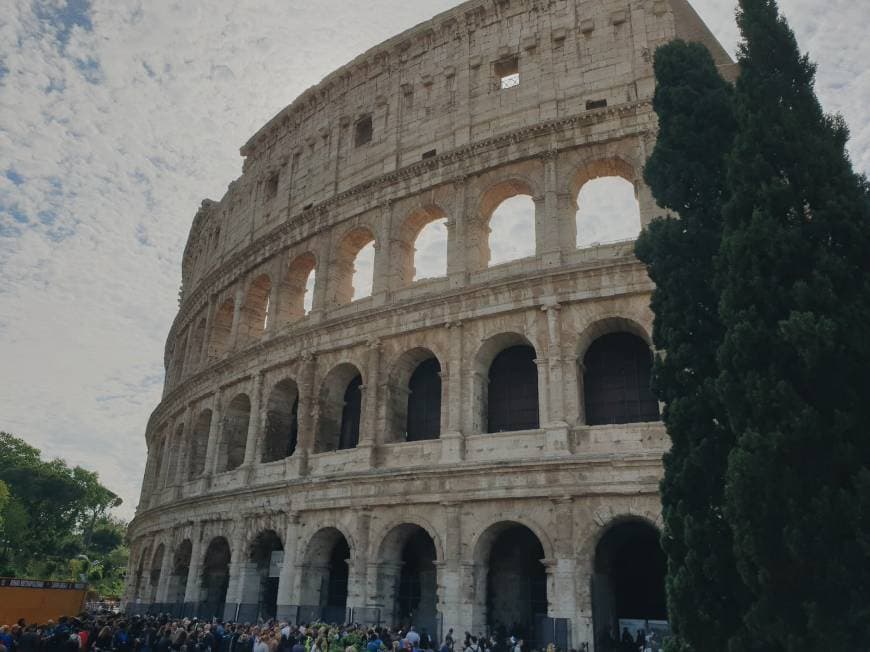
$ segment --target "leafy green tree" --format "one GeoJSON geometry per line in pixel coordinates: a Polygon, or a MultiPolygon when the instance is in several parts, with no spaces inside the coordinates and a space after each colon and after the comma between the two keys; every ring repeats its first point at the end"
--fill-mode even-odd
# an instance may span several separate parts
{"type": "Polygon", "coordinates": [[[8,433],[0,433],[0,468],[4,468],[4,481],[9,493],[5,503],[0,498],[0,570],[4,574],[53,579],[67,579],[84,573],[94,583],[96,588],[118,594],[123,583],[127,552],[124,543],[125,525],[108,515],[111,509],[121,504],[121,498],[99,483],[98,474],[79,467],[70,467],[61,460],[43,461],[39,450],[8,433]]]}
{"type": "Polygon", "coordinates": [[[800,53],[794,36],[773,0],[740,0],[738,19],[743,38],[739,51],[740,74],[735,94],[738,131],[728,166],[729,193],[721,251],[721,314],[725,328],[720,354],[720,391],[736,441],[727,470],[726,514],[733,531],[736,565],[753,598],[745,619],[749,632],[742,643],[757,642],[764,650],[804,651],[866,649],[870,634],[870,377],[870,196],[866,182],[854,172],[845,150],[848,132],[841,118],[825,115],[814,93],[815,66],[800,53]]]}
{"type": "Polygon", "coordinates": [[[718,314],[719,295],[715,287],[715,259],[721,243],[723,202],[727,199],[724,167],[736,133],[732,87],[719,75],[712,57],[703,45],[676,41],[659,48],[655,56],[656,91],[653,103],[661,126],[657,144],[645,168],[645,179],[659,204],[681,216],[655,219],[637,240],[636,253],[656,285],[651,304],[655,315],[653,337],[656,348],[668,352],[656,358],[652,388],[664,405],[663,418],[673,445],[664,460],[665,473],[661,488],[664,521],[663,547],[668,557],[667,589],[670,619],[675,635],[669,645],[671,650],[725,651],[731,634],[740,628],[747,590],[733,570],[732,531],[723,517],[725,472],[734,437],[728,426],[714,385],[719,373],[716,356],[724,329],[718,314]]]}

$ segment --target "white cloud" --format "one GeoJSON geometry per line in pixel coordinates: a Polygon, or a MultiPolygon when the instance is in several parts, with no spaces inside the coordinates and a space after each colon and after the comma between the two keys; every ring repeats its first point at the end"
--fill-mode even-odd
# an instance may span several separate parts
{"type": "MultiPolygon", "coordinates": [[[[144,466],[144,429],[148,415],[161,398],[163,341],[175,312],[182,251],[190,223],[202,197],[218,198],[240,171],[239,146],[265,122],[307,88],[372,45],[456,4],[456,0],[371,0],[362,6],[342,0],[268,0],[213,0],[208,3],[130,0],[41,0],[6,3],[0,29],[0,355],[6,373],[0,391],[0,428],[18,433],[50,456],[61,456],[99,471],[106,484],[125,497],[124,515],[132,515],[144,466]]],[[[865,37],[870,19],[861,1],[781,0],[803,46],[819,63],[819,92],[828,110],[843,111],[853,130],[851,150],[860,169],[870,171],[870,124],[865,115],[870,99],[870,45],[865,37]]],[[[697,0],[696,7],[732,51],[736,35],[730,3],[697,0]]],[[[507,229],[518,241],[529,236],[507,229]]],[[[421,260],[426,260],[430,249],[421,248],[421,260]]]]}

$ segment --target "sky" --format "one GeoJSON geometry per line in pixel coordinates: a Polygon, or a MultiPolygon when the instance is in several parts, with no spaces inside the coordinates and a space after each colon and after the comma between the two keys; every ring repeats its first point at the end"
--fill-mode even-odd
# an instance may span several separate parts
{"type": "MultiPolygon", "coordinates": [[[[203,198],[219,199],[241,171],[239,148],[261,126],[308,87],[370,47],[458,3],[454,0],[370,0],[360,4],[343,0],[0,0],[0,353],[0,430],[11,431],[54,457],[98,471],[104,483],[125,499],[118,515],[129,518],[136,507],[145,461],[144,427],[162,392],[164,341],[177,309],[181,257],[193,216],[203,198]]],[[[802,46],[819,65],[818,92],[827,110],[843,113],[852,129],[850,150],[857,168],[870,173],[870,66],[870,7],[865,0],[780,0],[802,46]]],[[[696,9],[732,53],[738,37],[730,1],[695,0],[696,9]]],[[[443,260],[443,238],[435,224],[419,243],[418,277],[428,276],[443,260]]],[[[528,242],[519,207],[506,221],[509,238],[493,243],[493,262],[510,255],[515,242],[528,242]]],[[[584,204],[592,216],[632,210],[631,198],[615,203],[606,191],[584,204]]],[[[597,226],[583,233],[586,244],[627,236],[597,232],[597,226]]]]}

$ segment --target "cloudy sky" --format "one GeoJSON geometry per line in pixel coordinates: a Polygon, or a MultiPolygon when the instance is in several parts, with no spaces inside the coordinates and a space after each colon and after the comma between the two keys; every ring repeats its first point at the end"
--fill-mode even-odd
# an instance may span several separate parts
{"type": "MultiPolygon", "coordinates": [[[[194,213],[203,197],[219,198],[242,169],[238,149],[257,129],[310,85],[369,47],[456,4],[456,0],[313,0],[5,0],[0,15],[0,365],[0,429],[18,434],[45,452],[99,471],[105,483],[125,498],[122,516],[132,516],[144,467],[144,425],[161,396],[163,342],[177,308],[181,253],[194,213]]],[[[852,154],[858,168],[870,172],[870,68],[870,11],[865,0],[780,0],[802,44],[819,64],[819,92],[828,110],[842,112],[853,129],[852,154]]],[[[730,1],[696,0],[696,7],[726,47],[733,51],[736,40],[730,1]]],[[[439,246],[436,229],[420,247],[437,260],[439,246]]]]}

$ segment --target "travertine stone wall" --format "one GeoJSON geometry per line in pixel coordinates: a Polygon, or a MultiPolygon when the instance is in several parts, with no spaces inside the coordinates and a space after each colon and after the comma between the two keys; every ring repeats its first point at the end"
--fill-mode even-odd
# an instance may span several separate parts
{"type": "Polygon", "coordinates": [[[577,195],[585,182],[601,176],[620,176],[634,184],[643,225],[660,213],[642,180],[641,169],[654,143],[652,53],[676,35],[705,42],[725,69],[731,61],[684,0],[472,0],[389,40],[333,73],[278,114],[243,146],[244,171],[220,201],[205,200],[196,215],[184,255],[180,308],[167,340],[165,393],[146,427],[149,455],[138,512],[130,527],[129,604],[198,604],[206,552],[217,540],[230,553],[226,614],[256,600],[259,576],[250,551],[258,532],[276,532],[284,551],[278,589],[278,609],[309,603],[327,550],[341,533],[350,546],[348,607],[388,609],[397,545],[385,545],[395,528],[419,525],[436,543],[438,608],[445,629],[482,631],[486,624],[486,548],[504,522],[526,525],[545,550],[549,614],[570,620],[573,646],[594,645],[590,585],[596,543],[612,524],[632,519],[659,523],[657,488],[667,438],[659,422],[609,426],[587,426],[583,402],[583,356],[594,340],[607,333],[628,332],[651,341],[650,282],[627,241],[577,250],[577,195]],[[483,404],[488,366],[501,350],[518,342],[535,347],[540,429],[486,434],[483,404]],[[403,442],[395,412],[422,349],[438,358],[442,383],[440,439],[403,442]],[[528,193],[535,202],[535,256],[496,266],[488,265],[489,218],[502,199],[528,193]],[[353,449],[321,452],[316,433],[335,405],[329,397],[361,373],[363,398],[359,446],[353,449]],[[278,383],[298,399],[298,443],[292,456],[263,464],[267,403],[278,383]],[[413,283],[414,239],[426,222],[447,218],[447,276],[413,283]],[[376,244],[373,296],[351,302],[354,255],[371,240],[376,244]],[[498,71],[515,60],[521,80],[515,88],[501,89],[498,71]],[[306,315],[301,300],[309,271],[316,270],[312,310],[306,315]],[[189,555],[189,574],[171,571],[189,555]],[[359,142],[371,120],[371,142],[359,142]]]}

